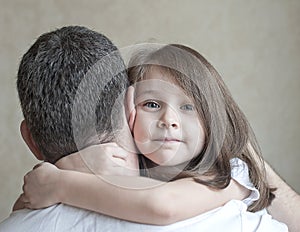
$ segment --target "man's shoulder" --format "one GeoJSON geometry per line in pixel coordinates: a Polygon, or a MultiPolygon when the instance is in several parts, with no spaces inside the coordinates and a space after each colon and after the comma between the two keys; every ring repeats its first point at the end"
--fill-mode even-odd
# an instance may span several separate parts
{"type": "MultiPolygon", "coordinates": [[[[59,204],[43,209],[37,210],[33,210],[25,209],[16,211],[11,213],[9,217],[0,223],[0,232],[8,232],[41,231],[45,232],[50,231],[77,231],[75,226],[80,222],[86,221],[90,221],[95,213],[85,210],[61,204],[59,204]],[[56,228],[60,228],[59,230],[56,228]]],[[[99,214],[98,217],[104,217],[99,214]]],[[[83,231],[82,229],[78,231],[83,231]]]]}
{"type": "Polygon", "coordinates": [[[153,226],[140,224],[118,219],[90,211],[82,209],[61,204],[59,204],[44,209],[36,210],[30,210],[26,209],[13,212],[7,219],[0,223],[0,232],[51,232],[66,231],[79,232],[87,231],[91,232],[108,231],[127,231],[138,232],[145,229],[153,229],[153,226]]]}
{"type": "Polygon", "coordinates": [[[259,228],[259,231],[288,231],[285,225],[274,220],[264,210],[264,213],[251,213],[246,210],[247,206],[241,201],[233,200],[224,205],[224,206],[201,215],[179,222],[166,226],[160,226],[148,225],[130,222],[103,215],[93,212],[60,204],[41,210],[20,210],[13,213],[4,221],[0,225],[0,232],[41,232],[66,231],[79,232],[87,231],[91,232],[108,231],[129,231],[133,232],[146,231],[152,232],[173,231],[179,232],[194,231],[214,231],[218,230],[227,231],[242,231],[253,231],[259,228]]]}

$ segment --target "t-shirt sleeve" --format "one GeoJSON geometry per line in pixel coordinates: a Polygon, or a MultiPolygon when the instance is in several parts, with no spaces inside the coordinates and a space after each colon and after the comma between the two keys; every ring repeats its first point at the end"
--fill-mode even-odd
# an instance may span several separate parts
{"type": "Polygon", "coordinates": [[[251,205],[253,202],[258,200],[260,196],[259,192],[255,187],[251,181],[249,175],[249,170],[247,165],[245,162],[238,158],[234,158],[230,160],[231,168],[231,177],[240,184],[251,191],[250,195],[245,199],[243,201],[247,206],[251,205]]]}

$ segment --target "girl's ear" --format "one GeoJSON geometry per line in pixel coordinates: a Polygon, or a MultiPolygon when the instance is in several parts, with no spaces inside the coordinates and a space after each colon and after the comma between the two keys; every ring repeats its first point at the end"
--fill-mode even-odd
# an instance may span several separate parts
{"type": "Polygon", "coordinates": [[[136,113],[136,111],[134,101],[134,91],[135,91],[133,86],[130,86],[127,91],[126,98],[127,107],[128,123],[129,127],[131,131],[132,132],[134,124],[136,113]]]}
{"type": "Polygon", "coordinates": [[[36,158],[40,160],[44,160],[44,158],[41,152],[37,146],[34,140],[33,139],[30,131],[25,120],[23,120],[20,125],[20,131],[23,139],[31,151],[35,156],[36,158]]]}

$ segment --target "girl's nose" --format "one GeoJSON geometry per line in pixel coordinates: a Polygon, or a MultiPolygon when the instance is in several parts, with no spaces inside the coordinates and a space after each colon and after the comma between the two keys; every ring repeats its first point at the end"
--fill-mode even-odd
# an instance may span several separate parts
{"type": "Polygon", "coordinates": [[[178,129],[179,127],[179,119],[178,115],[175,110],[170,107],[165,107],[167,108],[163,111],[161,116],[159,120],[158,121],[158,127],[162,128],[171,129],[169,128],[178,129]]]}

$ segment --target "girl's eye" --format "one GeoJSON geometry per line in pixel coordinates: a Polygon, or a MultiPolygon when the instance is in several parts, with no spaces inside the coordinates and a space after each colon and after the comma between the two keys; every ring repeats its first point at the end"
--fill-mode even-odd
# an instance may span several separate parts
{"type": "Polygon", "coordinates": [[[180,109],[186,111],[194,111],[194,106],[191,104],[186,104],[182,106],[181,105],[180,109]]]}
{"type": "Polygon", "coordinates": [[[160,106],[157,102],[151,101],[147,102],[146,101],[143,105],[143,107],[146,107],[150,109],[159,109],[160,107],[160,106]]]}

